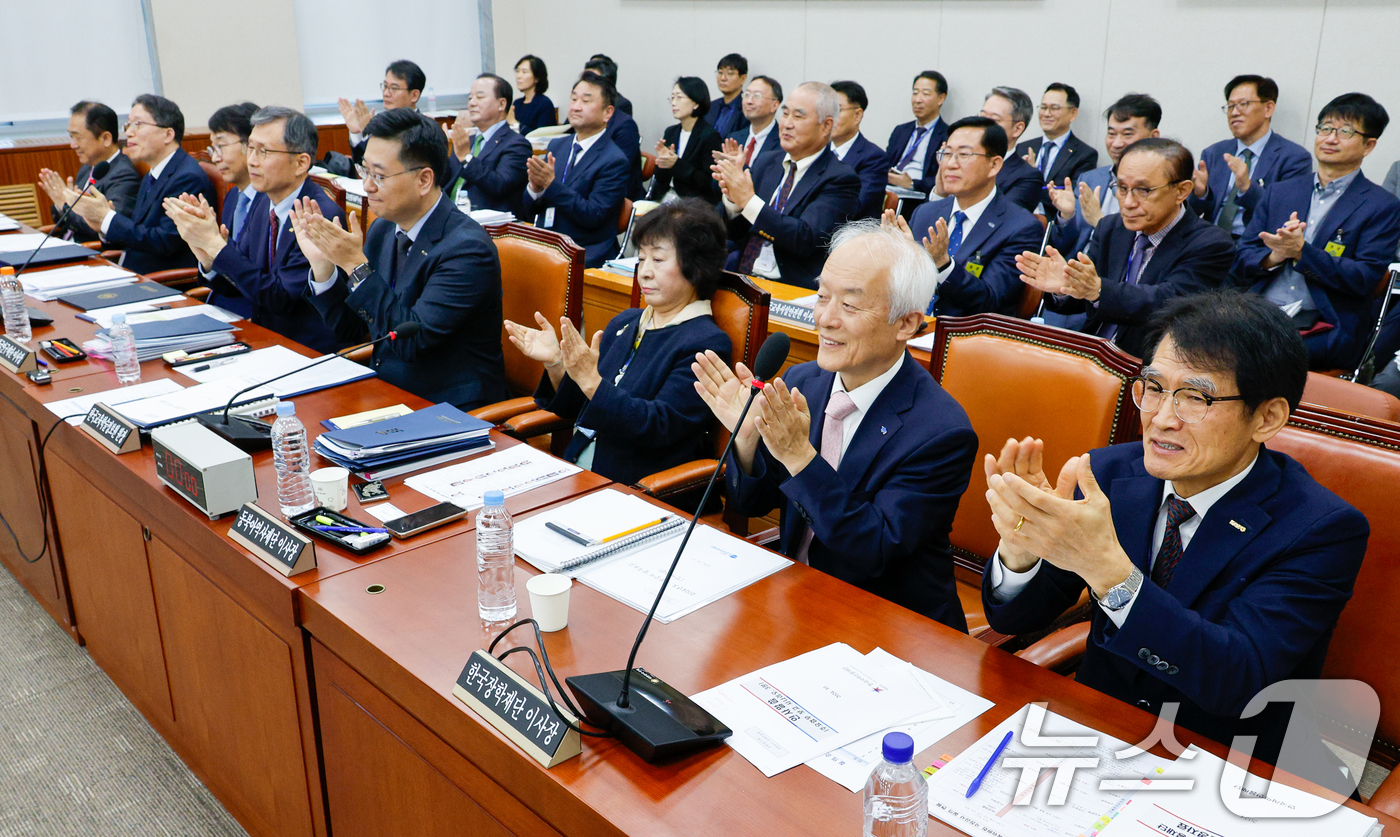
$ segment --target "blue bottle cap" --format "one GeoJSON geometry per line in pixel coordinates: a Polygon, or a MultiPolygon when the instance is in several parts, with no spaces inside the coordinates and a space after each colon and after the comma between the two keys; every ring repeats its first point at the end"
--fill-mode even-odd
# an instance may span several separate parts
{"type": "Polygon", "coordinates": [[[276,414],[278,417],[291,416],[295,416],[295,406],[293,402],[287,401],[280,401],[276,407],[276,414]]]}
{"type": "Polygon", "coordinates": [[[489,507],[504,506],[504,496],[503,491],[497,490],[491,490],[485,492],[483,496],[484,506],[489,507]]]}
{"type": "Polygon", "coordinates": [[[126,321],[126,313],[115,313],[111,318],[114,325],[119,324],[124,324],[126,321]]]}
{"type": "Polygon", "coordinates": [[[882,747],[884,759],[894,764],[906,763],[911,762],[914,751],[914,743],[912,737],[902,732],[890,732],[883,738],[882,747]]]}

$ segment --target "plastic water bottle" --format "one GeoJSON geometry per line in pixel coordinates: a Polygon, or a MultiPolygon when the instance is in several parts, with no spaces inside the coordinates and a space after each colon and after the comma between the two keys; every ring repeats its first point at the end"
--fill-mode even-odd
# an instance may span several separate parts
{"type": "Polygon", "coordinates": [[[470,214],[472,210],[472,206],[469,195],[469,189],[464,185],[458,192],[455,199],[455,205],[457,209],[465,214],[470,214]]]}
{"type": "Polygon", "coordinates": [[[315,501],[309,475],[309,450],[306,430],[295,414],[295,405],[290,402],[280,402],[276,409],[277,418],[271,429],[271,439],[277,476],[277,491],[279,507],[283,516],[288,518],[313,508],[315,501]]]}
{"type": "Polygon", "coordinates": [[[487,491],[484,495],[484,506],[478,514],[476,523],[477,545],[476,551],[479,575],[478,603],[480,618],[486,622],[501,622],[512,620],[518,612],[514,576],[513,527],[512,518],[504,504],[504,494],[500,491],[487,491]]]}
{"type": "Polygon", "coordinates": [[[864,790],[864,819],[863,834],[867,837],[926,837],[928,821],[927,788],[924,776],[912,763],[914,745],[911,736],[901,732],[890,732],[883,738],[882,747],[884,759],[872,772],[864,790]]]}
{"type": "Polygon", "coordinates": [[[141,380],[141,371],[136,348],[133,330],[126,322],[126,314],[118,313],[112,316],[113,325],[108,329],[108,337],[111,347],[118,380],[121,385],[136,383],[141,380]]]}
{"type": "Polygon", "coordinates": [[[429,116],[436,116],[437,110],[437,100],[433,86],[429,86],[427,93],[427,110],[429,116]]]}
{"type": "Polygon", "coordinates": [[[26,343],[32,339],[32,331],[22,286],[12,266],[0,267],[0,298],[3,302],[3,322],[6,335],[17,342],[26,343]]]}

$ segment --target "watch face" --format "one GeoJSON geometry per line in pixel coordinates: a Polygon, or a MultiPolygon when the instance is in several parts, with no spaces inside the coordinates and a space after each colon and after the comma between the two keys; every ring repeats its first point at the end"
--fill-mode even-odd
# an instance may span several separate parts
{"type": "Polygon", "coordinates": [[[1103,600],[1104,604],[1109,608],[1115,610],[1119,609],[1125,606],[1131,598],[1131,592],[1122,586],[1118,586],[1108,591],[1103,600]]]}

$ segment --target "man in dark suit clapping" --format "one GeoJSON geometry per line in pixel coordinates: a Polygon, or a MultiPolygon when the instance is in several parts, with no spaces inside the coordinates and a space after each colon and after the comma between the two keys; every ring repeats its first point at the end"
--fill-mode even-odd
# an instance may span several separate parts
{"type": "MultiPolygon", "coordinates": [[[[141,177],[135,167],[116,143],[119,128],[117,116],[111,108],[101,103],[82,101],[72,107],[68,130],[70,146],[78,156],[81,165],[75,177],[66,182],[57,173],[47,169],[41,169],[39,183],[53,203],[51,214],[56,224],[65,204],[64,189],[69,186],[80,192],[87,183],[94,167],[105,160],[109,165],[108,173],[93,184],[104,195],[117,213],[128,215],[133,211],[141,177]]],[[[96,241],[99,235],[78,215],[70,212],[53,235],[75,241],[96,241]]]]}
{"type": "MultiPolygon", "coordinates": [[[[1038,170],[1046,183],[1076,182],[1079,176],[1097,167],[1098,151],[1073,134],[1071,127],[1078,114],[1080,97],[1073,87],[1057,82],[1047,86],[1037,113],[1043,136],[1023,142],[1016,146],[1016,154],[1038,170]]],[[[1054,208],[1047,193],[1043,197],[1036,213],[1045,217],[1053,217],[1054,208]]]]}
{"type": "Polygon", "coordinates": [[[472,85],[467,108],[460,112],[450,131],[453,147],[448,159],[448,172],[445,182],[449,199],[460,205],[460,193],[465,190],[471,209],[488,209],[511,212],[519,216],[522,212],[521,199],[527,180],[526,164],[533,152],[530,142],[511,129],[506,120],[513,90],[501,76],[487,73],[479,76],[472,85]]]}

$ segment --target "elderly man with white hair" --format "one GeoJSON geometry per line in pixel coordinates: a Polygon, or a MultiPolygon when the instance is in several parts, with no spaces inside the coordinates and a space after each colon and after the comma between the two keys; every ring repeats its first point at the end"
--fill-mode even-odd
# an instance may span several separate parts
{"type": "Polygon", "coordinates": [[[790,93],[781,106],[777,122],[783,156],[759,157],[747,171],[740,160],[722,155],[711,169],[722,190],[730,240],[736,247],[726,268],[795,285],[814,288],[826,257],[826,240],[840,223],[859,214],[861,182],[858,175],[831,150],[831,137],[840,102],[835,91],[826,83],[806,82],[790,93]]]}
{"type": "Polygon", "coordinates": [[[696,387],[718,419],[737,435],[725,476],[730,501],[753,517],[781,507],[781,550],[791,557],[963,632],[968,630],[955,587],[949,531],[976,457],[977,438],[963,409],[906,350],[907,341],[918,333],[938,278],[932,258],[903,231],[864,219],[837,229],[818,282],[815,324],[819,337],[817,361],[796,365],[763,389],[741,427],[735,428],[753,376],[741,363],[731,371],[713,352],[696,356],[696,387]]]}

